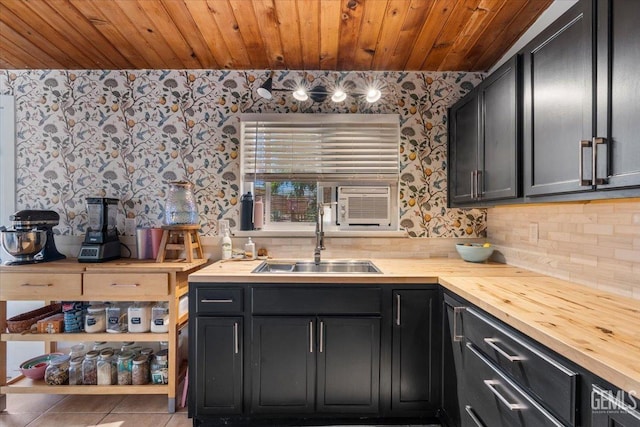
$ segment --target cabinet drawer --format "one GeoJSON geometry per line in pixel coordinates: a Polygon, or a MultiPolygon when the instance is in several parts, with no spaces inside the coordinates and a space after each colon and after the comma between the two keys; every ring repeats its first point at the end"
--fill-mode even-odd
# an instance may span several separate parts
{"type": "Polygon", "coordinates": [[[547,406],[552,413],[571,426],[575,425],[576,395],[576,388],[577,374],[561,364],[551,356],[543,352],[500,325],[473,309],[467,309],[464,314],[464,322],[463,329],[466,340],[482,351],[494,364],[513,377],[515,381],[529,393],[536,397],[547,406]]]}
{"type": "Polygon", "coordinates": [[[167,274],[152,273],[150,274],[137,274],[133,273],[121,274],[85,273],[83,277],[83,296],[100,299],[108,299],[116,296],[120,299],[132,298],[149,300],[164,299],[169,295],[169,283],[167,274]]]}
{"type": "Polygon", "coordinates": [[[257,314],[297,314],[301,315],[310,314],[379,314],[381,310],[381,288],[327,288],[323,287],[313,288],[302,287],[298,288],[276,288],[254,287],[252,291],[252,313],[257,314]]]}
{"type": "Polygon", "coordinates": [[[5,300],[18,300],[23,299],[38,300],[61,300],[78,298],[82,292],[82,274],[55,274],[33,273],[7,273],[3,272],[0,277],[1,284],[0,289],[0,299],[5,300]]]}
{"type": "Polygon", "coordinates": [[[223,313],[241,313],[243,310],[243,289],[239,288],[201,287],[193,284],[190,286],[197,286],[195,290],[195,308],[196,314],[223,313]]]}
{"type": "Polygon", "coordinates": [[[465,355],[465,368],[464,373],[465,391],[462,397],[462,426],[469,427],[511,427],[515,426],[526,427],[563,427],[562,423],[538,404],[530,395],[500,371],[471,344],[467,343],[464,349],[465,355]]]}

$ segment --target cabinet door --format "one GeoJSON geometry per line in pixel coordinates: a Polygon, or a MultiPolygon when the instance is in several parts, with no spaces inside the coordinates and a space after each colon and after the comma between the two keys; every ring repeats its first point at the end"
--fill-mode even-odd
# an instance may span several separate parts
{"type": "Polygon", "coordinates": [[[524,144],[524,191],[526,196],[531,196],[592,190],[591,186],[581,186],[582,179],[589,180],[591,176],[591,151],[581,147],[580,140],[592,140],[593,132],[592,57],[591,28],[592,22],[591,1],[581,0],[525,47],[523,60],[524,96],[523,140],[524,144]],[[579,176],[583,168],[583,177],[579,176]]]}
{"type": "Polygon", "coordinates": [[[449,182],[449,200],[450,204],[470,202],[475,199],[475,172],[478,168],[479,114],[477,92],[473,91],[455,104],[449,111],[449,145],[448,150],[449,172],[448,176],[449,182]]]}
{"type": "Polygon", "coordinates": [[[311,317],[254,317],[252,321],[252,413],[307,413],[314,411],[315,369],[316,349],[314,335],[315,319],[311,317]]]}
{"type": "Polygon", "coordinates": [[[195,340],[195,359],[193,366],[198,368],[197,373],[193,369],[192,382],[195,386],[195,415],[218,414],[242,414],[243,381],[242,360],[242,333],[243,317],[203,317],[199,316],[195,318],[196,335],[195,340]]]}
{"type": "Polygon", "coordinates": [[[392,411],[423,410],[439,406],[438,379],[439,367],[437,363],[439,348],[439,336],[434,327],[437,318],[438,306],[437,291],[427,290],[395,290],[393,294],[392,366],[392,411]]]}
{"type": "Polygon", "coordinates": [[[597,79],[597,127],[595,135],[607,138],[607,144],[598,144],[597,159],[597,178],[604,178],[606,183],[598,184],[598,188],[619,188],[633,186],[640,186],[640,144],[638,140],[640,133],[640,80],[637,73],[640,68],[640,27],[637,23],[640,12],[640,2],[624,0],[606,0],[598,2],[597,79]]]}
{"type": "Polygon", "coordinates": [[[463,379],[464,375],[463,352],[464,341],[463,332],[463,320],[462,311],[466,308],[457,301],[445,294],[443,305],[443,341],[442,362],[442,401],[443,410],[446,417],[449,421],[448,425],[461,426],[461,416],[470,416],[466,413],[465,408],[460,408],[460,403],[463,399],[465,388],[463,379]]]}
{"type": "Polygon", "coordinates": [[[348,317],[337,318],[331,317],[320,318],[318,329],[318,366],[317,408],[318,412],[342,412],[374,413],[378,412],[379,404],[380,348],[380,318],[348,317]]]}
{"type": "Polygon", "coordinates": [[[519,78],[518,56],[514,56],[511,60],[502,66],[481,83],[479,96],[481,105],[480,138],[481,147],[479,162],[480,166],[479,189],[481,200],[493,200],[519,197],[519,174],[520,135],[519,78]]]}

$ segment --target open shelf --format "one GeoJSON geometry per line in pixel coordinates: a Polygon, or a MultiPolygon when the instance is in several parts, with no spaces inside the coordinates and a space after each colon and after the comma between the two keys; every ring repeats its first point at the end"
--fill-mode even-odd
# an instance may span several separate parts
{"type": "Polygon", "coordinates": [[[106,386],[68,385],[56,386],[47,384],[42,380],[32,380],[21,375],[10,381],[6,386],[0,387],[0,393],[21,393],[25,394],[32,393],[57,394],[167,394],[168,390],[168,385],[164,384],[133,385],[110,385],[106,386]]]}
{"type": "Polygon", "coordinates": [[[50,334],[46,333],[42,334],[38,333],[32,334],[6,333],[0,334],[0,341],[34,341],[53,342],[76,341],[101,341],[110,342],[133,341],[155,342],[158,341],[168,341],[169,337],[169,333],[154,333],[149,332],[145,333],[66,333],[50,334]]]}

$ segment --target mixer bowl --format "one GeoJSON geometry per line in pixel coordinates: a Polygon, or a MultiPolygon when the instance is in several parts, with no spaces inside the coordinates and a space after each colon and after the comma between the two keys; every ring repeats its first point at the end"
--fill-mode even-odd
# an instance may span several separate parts
{"type": "Polygon", "coordinates": [[[17,230],[6,230],[0,232],[0,237],[3,248],[10,254],[16,257],[34,255],[41,251],[45,246],[47,239],[47,232],[42,230],[31,230],[27,231],[17,230]]]}

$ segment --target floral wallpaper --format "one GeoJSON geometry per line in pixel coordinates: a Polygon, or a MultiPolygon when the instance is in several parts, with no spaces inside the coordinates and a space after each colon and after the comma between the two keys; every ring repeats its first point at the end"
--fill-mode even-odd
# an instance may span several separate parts
{"type": "Polygon", "coordinates": [[[289,90],[274,91],[272,100],[264,100],[255,92],[269,75],[269,71],[185,70],[0,70],[0,94],[13,95],[16,103],[16,200],[18,209],[51,209],[60,213],[61,221],[56,232],[67,235],[83,235],[87,224],[85,198],[95,196],[115,197],[121,200],[118,230],[124,230],[124,217],[134,219],[138,226],[162,225],[164,199],[170,181],[187,180],[194,183],[203,235],[216,235],[218,219],[228,219],[234,228],[239,223],[239,115],[246,112],[295,114],[306,113],[398,113],[401,129],[400,225],[415,237],[480,237],[486,235],[486,211],[481,209],[450,209],[446,208],[447,188],[447,108],[481,81],[483,74],[452,72],[387,72],[277,71],[274,76],[274,88],[289,89],[305,79],[308,86],[320,85],[330,88],[340,83],[353,93],[373,82],[382,89],[382,98],[371,105],[359,96],[350,96],[344,103],[296,101],[289,90]]]}

